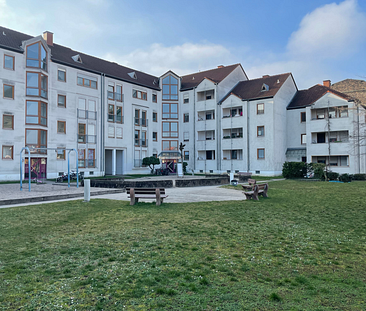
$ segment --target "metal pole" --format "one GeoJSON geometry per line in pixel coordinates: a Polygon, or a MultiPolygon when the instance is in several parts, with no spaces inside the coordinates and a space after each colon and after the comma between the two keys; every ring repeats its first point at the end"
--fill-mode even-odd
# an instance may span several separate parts
{"type": "Polygon", "coordinates": [[[28,152],[28,170],[29,176],[28,180],[29,184],[29,193],[31,190],[31,173],[30,164],[31,166],[30,159],[30,151],[28,147],[23,147],[20,152],[20,191],[22,191],[22,162],[23,164],[22,158],[22,154],[23,150],[27,150],[28,152]]]}
{"type": "Polygon", "coordinates": [[[75,151],[76,155],[76,167],[77,181],[77,189],[79,186],[79,182],[78,167],[78,156],[77,151],[76,149],[72,149],[75,151]]]}
{"type": "Polygon", "coordinates": [[[71,150],[69,150],[68,155],[68,188],[70,188],[70,170],[69,155],[71,150]]]}

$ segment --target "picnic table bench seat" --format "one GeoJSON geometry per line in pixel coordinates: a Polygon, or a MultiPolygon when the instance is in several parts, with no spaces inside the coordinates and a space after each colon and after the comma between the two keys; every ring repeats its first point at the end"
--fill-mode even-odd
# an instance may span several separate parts
{"type": "Polygon", "coordinates": [[[261,195],[264,197],[268,197],[267,193],[268,191],[268,184],[266,183],[262,184],[256,184],[254,185],[252,190],[250,191],[246,191],[242,192],[245,194],[247,200],[253,199],[258,201],[259,199],[259,195],[261,195]]]}
{"type": "Polygon", "coordinates": [[[141,197],[142,200],[143,199],[156,199],[156,205],[158,206],[162,204],[164,199],[168,197],[165,192],[165,188],[138,188],[130,187],[125,189],[128,195],[128,198],[130,198],[130,205],[135,205],[141,197]]]}

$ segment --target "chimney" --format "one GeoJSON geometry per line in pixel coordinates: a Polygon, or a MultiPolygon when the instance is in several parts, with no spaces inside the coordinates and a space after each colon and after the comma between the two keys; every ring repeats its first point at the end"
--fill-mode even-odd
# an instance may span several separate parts
{"type": "Polygon", "coordinates": [[[224,68],[224,66],[222,65],[220,65],[216,67],[220,68],[224,68]]]}
{"type": "Polygon", "coordinates": [[[325,86],[329,88],[331,87],[331,80],[324,80],[323,82],[323,86],[325,86]]]}
{"type": "Polygon", "coordinates": [[[43,38],[49,46],[53,46],[53,33],[48,31],[45,31],[43,34],[43,38]]]}
{"type": "Polygon", "coordinates": [[[262,78],[266,78],[270,77],[270,75],[263,75],[262,78]]]}

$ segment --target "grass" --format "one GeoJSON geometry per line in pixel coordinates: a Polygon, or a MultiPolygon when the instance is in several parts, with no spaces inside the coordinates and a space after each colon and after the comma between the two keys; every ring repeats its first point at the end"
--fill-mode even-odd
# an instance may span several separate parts
{"type": "Polygon", "coordinates": [[[93,199],[90,203],[73,201],[0,209],[0,309],[11,310],[222,310],[366,310],[366,219],[364,194],[366,189],[366,183],[341,184],[320,182],[314,183],[287,180],[270,183],[269,198],[258,201],[243,201],[171,204],[164,203],[161,207],[146,202],[130,207],[128,202],[93,199]]]}

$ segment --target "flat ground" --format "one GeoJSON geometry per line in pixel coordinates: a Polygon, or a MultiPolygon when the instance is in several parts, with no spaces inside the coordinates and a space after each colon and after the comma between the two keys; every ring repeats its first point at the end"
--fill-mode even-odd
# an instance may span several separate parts
{"type": "Polygon", "coordinates": [[[23,309],[30,310],[274,310],[366,310],[366,202],[365,198],[366,182],[355,182],[344,184],[319,182],[279,181],[270,183],[269,198],[258,201],[234,201],[187,203],[165,203],[159,207],[149,202],[130,207],[128,202],[97,199],[85,204],[82,200],[0,209],[0,307],[5,310],[23,309]]]}

